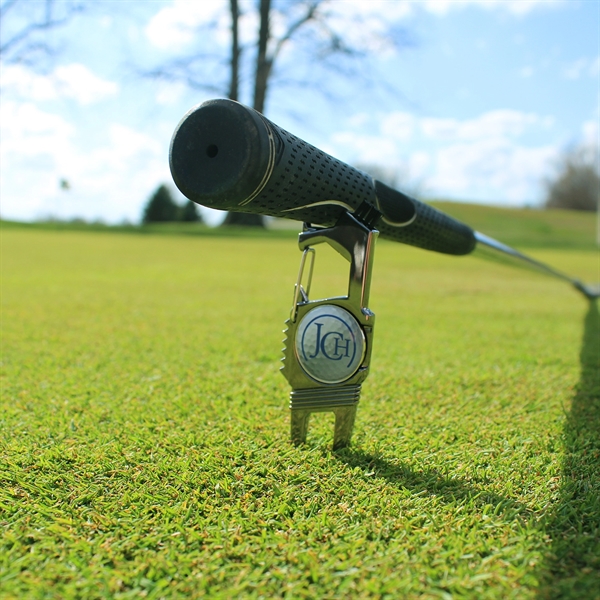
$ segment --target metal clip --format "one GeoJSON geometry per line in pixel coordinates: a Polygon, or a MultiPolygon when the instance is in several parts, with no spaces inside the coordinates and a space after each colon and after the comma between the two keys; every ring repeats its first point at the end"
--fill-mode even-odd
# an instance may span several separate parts
{"type": "Polygon", "coordinates": [[[304,249],[301,260],[297,282],[294,289],[294,295],[290,319],[292,322],[296,322],[298,300],[301,295],[303,303],[309,302],[309,297],[315,259],[315,252],[314,248],[308,247],[304,249]],[[308,278],[306,286],[306,290],[302,285],[302,282],[306,259],[309,254],[311,255],[311,260],[308,278]]]}
{"type": "Polygon", "coordinates": [[[335,413],[334,450],[346,446],[350,443],[362,383],[368,375],[373,339],[374,314],[367,306],[370,288],[374,247],[378,233],[348,213],[344,213],[333,228],[309,228],[299,234],[299,247],[303,252],[297,281],[295,286],[291,314],[286,323],[282,372],[290,384],[291,434],[292,441],[297,444],[305,442],[310,414],[317,412],[331,412],[335,413]],[[311,246],[326,242],[350,262],[350,274],[347,295],[311,301],[309,297],[316,251],[311,246]],[[311,258],[305,289],[302,282],[309,253],[311,258]]]}

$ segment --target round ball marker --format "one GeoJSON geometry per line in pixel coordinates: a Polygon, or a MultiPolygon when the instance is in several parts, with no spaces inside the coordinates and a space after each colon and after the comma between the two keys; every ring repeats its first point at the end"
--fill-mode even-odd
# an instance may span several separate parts
{"type": "Polygon", "coordinates": [[[301,320],[296,331],[295,350],[299,363],[308,376],[321,383],[330,384],[342,383],[354,375],[360,366],[364,357],[366,345],[364,334],[358,322],[350,312],[336,305],[320,305],[307,313],[301,320]]]}

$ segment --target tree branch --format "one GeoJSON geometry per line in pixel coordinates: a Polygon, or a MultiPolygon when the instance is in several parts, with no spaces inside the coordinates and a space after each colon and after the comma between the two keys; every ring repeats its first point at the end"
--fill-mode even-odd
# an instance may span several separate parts
{"type": "MultiPolygon", "coordinates": [[[[46,0],[44,7],[45,9],[43,18],[31,21],[6,41],[0,45],[0,57],[7,61],[6,54],[12,52],[22,43],[30,39],[40,32],[44,32],[64,25],[73,18],[73,16],[83,10],[83,4],[67,5],[67,11],[65,15],[61,17],[54,17],[54,4],[53,0],[46,0]]],[[[46,53],[50,53],[50,48],[47,44],[37,43],[32,43],[25,46],[21,52],[16,52],[16,56],[8,59],[8,62],[20,62],[24,60],[27,54],[40,49],[46,53]]],[[[0,8],[0,17],[3,24],[6,17],[6,13],[17,5],[25,6],[21,0],[6,0],[0,8]]]]}
{"type": "Polygon", "coordinates": [[[305,15],[293,23],[291,25],[286,32],[278,41],[271,55],[271,64],[273,64],[279,55],[283,47],[304,24],[316,18],[314,17],[322,1],[314,1],[309,4],[305,15]]]}

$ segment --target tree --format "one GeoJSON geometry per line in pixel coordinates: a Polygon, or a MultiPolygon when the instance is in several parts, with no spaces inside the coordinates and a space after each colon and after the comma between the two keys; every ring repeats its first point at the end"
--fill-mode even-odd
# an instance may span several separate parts
{"type": "Polygon", "coordinates": [[[198,210],[197,204],[190,200],[188,200],[181,210],[181,221],[186,222],[202,222],[202,218],[198,210]]]}
{"type": "Polygon", "coordinates": [[[241,52],[239,37],[239,20],[240,14],[238,0],[230,0],[231,28],[231,45],[230,68],[230,81],[228,98],[237,101],[239,96],[239,72],[241,52]]]}
{"type": "Polygon", "coordinates": [[[175,203],[167,186],[162,184],[156,190],[149,200],[144,210],[142,222],[146,224],[156,222],[168,222],[177,221],[179,215],[180,207],[175,203]]]}
{"type": "MultiPolygon", "coordinates": [[[[208,66],[216,57],[207,50],[197,49],[145,74],[168,81],[183,82],[192,89],[224,95],[234,100],[240,100],[241,90],[247,89],[253,108],[262,113],[266,112],[268,95],[276,79],[278,85],[289,84],[311,85],[325,92],[327,83],[320,85],[315,76],[315,66],[334,74],[361,80],[363,85],[369,69],[356,68],[376,47],[389,46],[399,47],[409,44],[405,30],[394,29],[386,22],[388,29],[383,32],[376,26],[372,31],[361,22],[362,43],[351,37],[349,23],[340,25],[340,16],[346,11],[331,0],[257,0],[254,10],[250,7],[244,15],[240,11],[238,0],[229,0],[230,34],[229,58],[225,61],[217,59],[220,68],[211,72],[208,66]],[[240,40],[240,21],[245,15],[254,17],[258,25],[255,37],[244,44],[240,40]],[[298,73],[298,64],[311,64],[311,70],[304,79],[298,73]],[[242,74],[251,70],[251,85],[244,85],[242,74]],[[244,61],[250,47],[255,49],[254,58],[244,61]],[[286,76],[277,80],[279,64],[286,76]],[[285,51],[294,43],[294,54],[286,55],[285,51]],[[299,61],[299,53],[305,54],[299,61]],[[228,73],[228,78],[223,77],[223,73],[228,73]]],[[[264,225],[264,219],[258,215],[230,213],[224,223],[264,225]]],[[[198,41],[206,38],[206,23],[204,29],[197,34],[198,41]]],[[[355,25],[360,19],[360,13],[353,18],[355,25]]],[[[208,27],[217,25],[211,22],[208,27]]]]}
{"type": "Polygon", "coordinates": [[[4,0],[0,5],[0,57],[5,64],[20,63],[39,69],[43,69],[45,61],[56,53],[56,49],[48,41],[48,32],[66,25],[71,19],[85,8],[85,1],[63,0],[59,2],[52,0],[46,0],[35,2],[24,0],[4,0]]]}
{"type": "Polygon", "coordinates": [[[587,211],[597,211],[600,200],[600,170],[598,160],[598,150],[587,147],[577,147],[565,152],[559,163],[556,176],[546,181],[546,188],[547,192],[545,206],[549,208],[558,208],[587,211]]]}

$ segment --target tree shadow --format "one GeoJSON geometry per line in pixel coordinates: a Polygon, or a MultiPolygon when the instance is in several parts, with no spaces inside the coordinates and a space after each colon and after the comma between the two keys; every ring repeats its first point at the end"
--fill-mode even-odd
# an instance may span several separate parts
{"type": "Polygon", "coordinates": [[[337,450],[334,454],[338,460],[353,468],[358,467],[365,472],[365,478],[380,477],[386,479],[389,483],[403,487],[416,495],[425,493],[432,496],[436,496],[448,503],[457,503],[468,502],[480,508],[492,506],[494,514],[501,515],[505,518],[520,518],[527,520],[532,514],[531,509],[524,504],[512,499],[497,494],[486,489],[484,485],[480,487],[475,483],[468,483],[460,479],[448,477],[434,468],[424,468],[417,471],[405,464],[392,462],[384,458],[350,447],[337,450]]]}
{"type": "Polygon", "coordinates": [[[544,528],[551,541],[550,549],[542,566],[539,598],[600,599],[600,319],[597,303],[592,301],[586,316],[583,340],[580,356],[581,376],[564,429],[564,456],[562,468],[562,476],[557,503],[544,528]]]}

